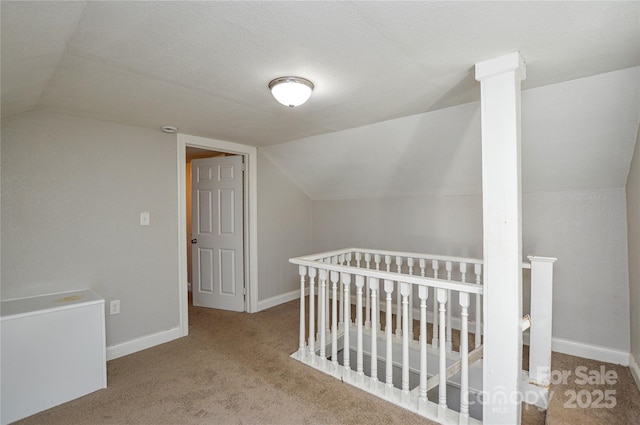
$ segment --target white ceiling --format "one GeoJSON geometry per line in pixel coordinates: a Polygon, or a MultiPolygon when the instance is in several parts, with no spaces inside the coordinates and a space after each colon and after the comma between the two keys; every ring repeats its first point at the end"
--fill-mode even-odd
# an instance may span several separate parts
{"type": "Polygon", "coordinates": [[[177,126],[181,132],[260,146],[266,146],[426,112],[477,100],[480,91],[473,77],[473,64],[519,49],[528,66],[525,90],[640,65],[640,2],[186,2],[1,2],[1,103],[3,117],[38,108],[147,127],[177,126]],[[271,78],[294,74],[313,80],[316,90],[308,103],[295,109],[283,108],[272,99],[266,87],[271,78]]]}
{"type": "MultiPolygon", "coordinates": [[[[310,198],[316,200],[434,196],[480,195],[482,191],[480,106],[478,101],[435,111],[261,148],[262,152],[305,191],[310,198]]],[[[522,95],[522,183],[524,192],[547,192],[571,190],[617,188],[625,186],[636,141],[640,116],[640,67],[635,67],[581,79],[525,90],[522,95]]]]}

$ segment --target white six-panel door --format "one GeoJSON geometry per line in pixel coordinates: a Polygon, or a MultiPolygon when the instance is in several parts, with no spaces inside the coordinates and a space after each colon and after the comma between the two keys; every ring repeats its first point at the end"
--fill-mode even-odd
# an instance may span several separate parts
{"type": "Polygon", "coordinates": [[[243,204],[243,183],[242,156],[227,156],[192,160],[192,242],[193,286],[193,305],[198,306],[236,311],[245,311],[244,293],[243,204]]]}

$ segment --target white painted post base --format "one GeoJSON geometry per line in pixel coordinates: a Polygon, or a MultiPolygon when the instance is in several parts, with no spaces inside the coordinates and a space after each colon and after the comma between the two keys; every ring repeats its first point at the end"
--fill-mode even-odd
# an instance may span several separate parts
{"type": "Polygon", "coordinates": [[[531,318],[530,341],[529,374],[530,380],[540,386],[549,386],[550,382],[551,358],[552,328],[553,271],[553,267],[557,258],[529,256],[531,264],[531,318]]]}

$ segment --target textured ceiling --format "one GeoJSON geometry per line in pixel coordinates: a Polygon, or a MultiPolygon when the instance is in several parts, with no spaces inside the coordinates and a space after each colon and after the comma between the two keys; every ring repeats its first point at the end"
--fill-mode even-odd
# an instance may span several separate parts
{"type": "Polygon", "coordinates": [[[426,112],[477,100],[480,93],[472,71],[474,63],[519,50],[528,65],[525,90],[640,65],[640,2],[144,2],[1,2],[1,92],[3,117],[38,108],[147,127],[177,126],[181,132],[258,146],[271,145],[426,112]],[[316,90],[308,103],[293,110],[282,107],[272,99],[266,87],[271,78],[294,74],[313,80],[316,90]]]}
{"type": "MultiPolygon", "coordinates": [[[[261,148],[262,152],[305,191],[310,198],[316,200],[434,196],[480,195],[482,191],[480,106],[478,101],[430,112],[261,148]]],[[[571,190],[617,188],[625,186],[638,131],[640,116],[640,68],[636,67],[581,79],[525,90],[522,95],[522,183],[524,192],[547,192],[571,190]]]]}

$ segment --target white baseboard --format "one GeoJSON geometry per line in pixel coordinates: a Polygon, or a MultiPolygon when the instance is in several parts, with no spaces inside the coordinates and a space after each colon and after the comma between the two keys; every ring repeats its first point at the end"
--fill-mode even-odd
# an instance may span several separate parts
{"type": "MultiPolygon", "coordinates": [[[[295,300],[300,298],[300,290],[295,290],[263,300],[258,301],[258,307],[257,311],[262,311],[276,306],[281,304],[295,300]]],[[[308,288],[305,288],[305,295],[308,295],[308,288]]]]}
{"type": "Polygon", "coordinates": [[[106,355],[107,361],[111,360],[143,350],[158,345],[174,340],[183,336],[180,327],[176,327],[159,332],[155,334],[149,335],[115,345],[106,348],[106,355]]]}
{"type": "Polygon", "coordinates": [[[640,367],[632,354],[630,354],[629,357],[629,365],[631,373],[638,388],[640,391],[640,367]]]}
{"type": "Polygon", "coordinates": [[[571,355],[625,366],[629,366],[629,352],[594,345],[590,345],[578,342],[555,337],[552,337],[552,351],[571,355]]]}
{"type": "MultiPolygon", "coordinates": [[[[560,338],[552,337],[552,350],[560,353],[626,366],[630,366],[630,355],[628,352],[599,346],[586,344],[560,338]]],[[[258,312],[299,298],[300,290],[296,290],[263,300],[258,302],[258,312]]],[[[454,329],[460,329],[460,318],[453,317],[452,324],[454,329]]],[[[523,333],[523,340],[524,344],[529,345],[529,331],[523,333]]],[[[380,299],[379,304],[381,313],[386,310],[386,303],[380,299]]],[[[414,308],[413,315],[414,320],[419,320],[420,314],[419,310],[414,308]]],[[[475,321],[469,321],[469,332],[475,332],[475,321]]],[[[427,314],[427,321],[433,324],[433,314],[430,310],[427,314]]],[[[638,369],[636,364],[636,372],[638,372],[638,380],[640,380],[640,369],[638,369]]],[[[352,304],[355,304],[355,297],[352,295],[352,304]]],[[[308,296],[308,287],[306,293],[308,296]]]]}

